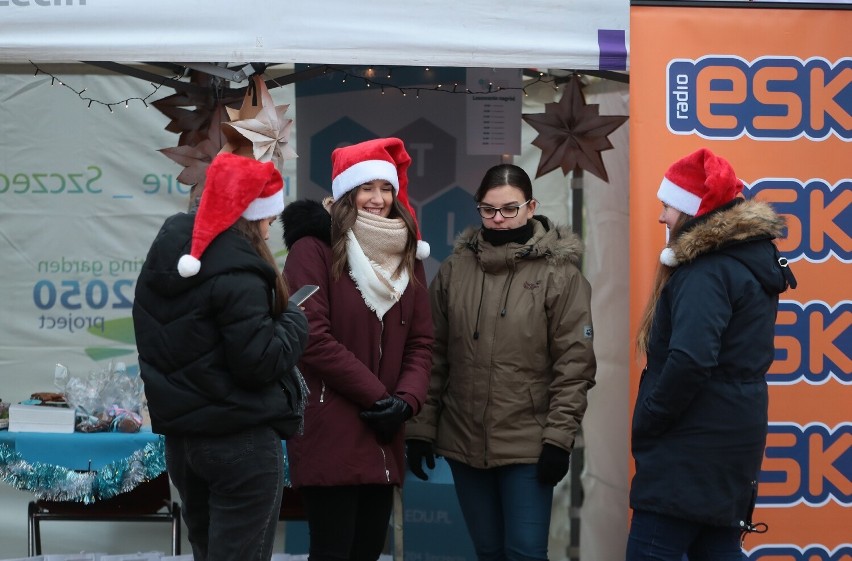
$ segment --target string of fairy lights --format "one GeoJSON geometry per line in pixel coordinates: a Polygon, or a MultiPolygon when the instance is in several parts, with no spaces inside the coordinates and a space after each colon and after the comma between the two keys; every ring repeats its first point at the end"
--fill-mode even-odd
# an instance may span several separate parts
{"type": "MultiPolygon", "coordinates": [[[[424,93],[458,94],[465,95],[482,95],[511,92],[522,92],[525,97],[529,95],[528,89],[539,84],[549,85],[558,93],[560,84],[574,76],[554,76],[541,72],[525,76],[523,86],[504,86],[489,82],[481,88],[472,89],[457,81],[449,83],[437,82],[432,85],[400,86],[392,83],[393,73],[392,68],[367,67],[362,74],[336,66],[324,65],[322,75],[332,73],[340,77],[340,84],[356,82],[368,89],[375,89],[383,96],[388,92],[393,92],[404,97],[412,96],[418,99],[424,93]]],[[[162,87],[167,86],[165,82],[173,82],[181,76],[167,78],[163,76],[161,83],[149,82],[152,89],[146,96],[132,96],[114,101],[104,101],[88,94],[86,88],[78,89],[65,80],[35,63],[30,61],[35,70],[34,76],[42,75],[50,78],[52,87],[58,85],[71,91],[87,104],[88,108],[97,105],[107,108],[110,113],[114,113],[113,108],[123,106],[128,109],[132,103],[141,102],[147,109],[152,97],[156,95],[162,87]]],[[[428,77],[431,68],[425,66],[424,70],[428,77]]],[[[279,86],[284,86],[272,78],[270,81],[279,86]]]]}
{"type": "Polygon", "coordinates": [[[119,107],[122,105],[127,109],[131,101],[141,101],[145,108],[148,108],[148,100],[157,93],[164,84],[156,84],[151,82],[152,91],[144,97],[134,96],[117,101],[111,102],[106,102],[84,94],[88,91],[84,88],[79,90],[69,84],[59,77],[40,67],[35,63],[30,60],[30,64],[35,68],[34,76],[41,74],[51,78],[51,86],[59,85],[73,92],[82,100],[88,104],[88,108],[92,108],[93,103],[107,108],[110,113],[114,113],[113,107],[119,107]]]}
{"type": "MultiPolygon", "coordinates": [[[[456,81],[446,84],[439,82],[432,86],[399,86],[383,80],[392,80],[392,69],[388,68],[383,72],[381,68],[373,67],[368,67],[363,75],[356,74],[342,68],[326,65],[327,70],[342,75],[341,83],[346,83],[349,79],[363,82],[366,87],[378,89],[383,96],[388,91],[395,91],[405,97],[412,94],[419,99],[421,92],[434,92],[448,94],[481,95],[514,91],[522,91],[525,96],[529,95],[527,89],[537,84],[542,83],[551,85],[555,91],[559,91],[558,78],[540,72],[525,85],[513,87],[496,85],[492,82],[488,82],[487,89],[472,90],[456,81]]],[[[424,71],[428,74],[431,69],[425,66],[424,71]]]]}

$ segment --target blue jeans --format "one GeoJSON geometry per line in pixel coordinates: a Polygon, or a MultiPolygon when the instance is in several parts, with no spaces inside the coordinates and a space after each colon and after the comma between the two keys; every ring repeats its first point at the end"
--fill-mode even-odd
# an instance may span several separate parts
{"type": "Polygon", "coordinates": [[[456,461],[448,460],[453,476],[457,497],[479,561],[546,561],[553,494],[554,487],[538,482],[536,464],[518,464],[485,469],[477,469],[456,461]]]}
{"type": "Polygon", "coordinates": [[[213,436],[167,436],[165,440],[167,470],[182,499],[182,511],[195,561],[267,561],[271,560],[283,489],[284,461],[280,436],[270,427],[262,426],[233,434],[213,436]]]}
{"type": "Polygon", "coordinates": [[[740,546],[740,530],[735,527],[726,527],[712,526],[646,511],[635,510],[633,513],[627,547],[626,561],[681,561],[685,559],[692,561],[744,561],[746,558],[740,546]]]}

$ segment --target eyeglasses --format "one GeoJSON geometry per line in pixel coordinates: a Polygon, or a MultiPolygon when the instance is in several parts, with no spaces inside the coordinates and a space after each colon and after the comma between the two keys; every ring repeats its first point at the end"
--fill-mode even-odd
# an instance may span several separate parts
{"type": "Polygon", "coordinates": [[[497,208],[485,205],[476,206],[481,217],[490,219],[495,217],[498,212],[505,218],[513,218],[518,216],[520,209],[530,203],[534,199],[531,199],[519,205],[508,205],[497,208]]]}

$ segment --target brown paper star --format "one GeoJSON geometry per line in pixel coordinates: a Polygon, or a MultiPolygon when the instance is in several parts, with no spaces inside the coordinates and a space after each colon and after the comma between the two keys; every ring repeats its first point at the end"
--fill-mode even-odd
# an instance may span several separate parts
{"type": "Polygon", "coordinates": [[[298,157],[289,144],[289,139],[293,121],[284,117],[289,105],[274,106],[274,102],[263,80],[255,75],[254,90],[248,91],[243,104],[239,110],[227,109],[232,122],[222,122],[222,131],[228,141],[223,150],[249,156],[261,162],[272,161],[279,171],[283,171],[284,161],[298,157]]]}
{"type": "Polygon", "coordinates": [[[607,182],[608,177],[600,152],[614,147],[606,137],[627,120],[628,116],[602,116],[598,114],[598,104],[586,105],[579,77],[572,77],[565,85],[563,94],[559,102],[545,104],[545,114],[524,114],[522,118],[539,132],[538,137],[531,143],[541,149],[542,153],[535,178],[561,167],[564,176],[576,169],[586,170],[607,182]]]}
{"type": "Polygon", "coordinates": [[[177,177],[178,182],[192,187],[193,193],[196,186],[204,184],[207,168],[210,162],[225,144],[226,140],[220,129],[220,123],[227,120],[225,109],[230,105],[241,103],[243,96],[227,95],[221,98],[213,86],[214,82],[210,75],[200,72],[193,72],[190,83],[205,89],[196,89],[181,91],[151,103],[171,120],[164,129],[180,134],[178,146],[158,150],[184,168],[177,177]],[[189,106],[195,106],[194,110],[185,109],[189,106]]]}
{"type": "MultiPolygon", "coordinates": [[[[242,101],[243,95],[226,94],[222,97],[216,92],[220,91],[215,87],[213,77],[203,72],[193,71],[189,82],[203,90],[195,89],[179,91],[167,97],[154,101],[152,105],[171,120],[164,130],[180,134],[178,146],[188,145],[194,146],[208,138],[208,127],[213,123],[218,127],[220,120],[224,120],[223,106],[236,106],[242,101]],[[194,107],[194,110],[186,109],[186,107],[194,107]]],[[[222,138],[221,145],[225,144],[222,138]]]]}
{"type": "Polygon", "coordinates": [[[206,170],[212,160],[221,150],[224,144],[220,131],[220,123],[225,119],[224,110],[222,106],[212,111],[209,119],[205,139],[194,145],[185,144],[175,147],[160,149],[159,151],[177,163],[185,167],[176,178],[178,182],[189,186],[203,185],[206,178],[206,170]]]}

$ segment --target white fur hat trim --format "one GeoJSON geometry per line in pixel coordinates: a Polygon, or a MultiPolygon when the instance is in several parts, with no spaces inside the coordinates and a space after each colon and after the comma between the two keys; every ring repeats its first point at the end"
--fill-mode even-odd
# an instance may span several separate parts
{"type": "Polygon", "coordinates": [[[250,221],[258,221],[267,218],[278,216],[284,210],[284,191],[283,188],[271,196],[265,197],[258,197],[250,203],[242,214],[243,217],[250,221]]]}
{"type": "Polygon", "coordinates": [[[358,162],[344,170],[334,177],[332,183],[332,192],[335,201],[359,185],[375,180],[385,180],[393,185],[395,192],[399,191],[399,182],[397,166],[389,161],[375,160],[366,160],[358,162]]]}

